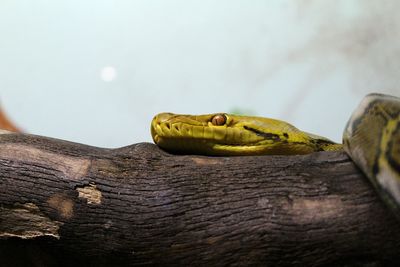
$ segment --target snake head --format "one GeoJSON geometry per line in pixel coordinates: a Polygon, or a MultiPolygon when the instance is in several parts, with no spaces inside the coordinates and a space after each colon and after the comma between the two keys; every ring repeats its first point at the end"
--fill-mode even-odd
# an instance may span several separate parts
{"type": "Polygon", "coordinates": [[[312,152],[318,150],[312,138],[288,123],[282,121],[266,118],[234,115],[225,113],[219,113],[203,115],[185,115],[169,113],[160,113],[153,118],[151,125],[151,132],[154,142],[159,146],[167,151],[175,153],[217,155],[250,155],[273,154],[303,154],[312,152]]]}

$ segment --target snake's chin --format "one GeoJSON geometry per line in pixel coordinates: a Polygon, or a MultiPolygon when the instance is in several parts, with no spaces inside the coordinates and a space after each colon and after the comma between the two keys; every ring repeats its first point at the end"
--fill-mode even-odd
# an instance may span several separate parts
{"type": "Polygon", "coordinates": [[[158,146],[167,151],[174,153],[199,154],[224,156],[241,155],[282,155],[305,154],[317,151],[328,150],[334,143],[324,138],[314,135],[308,134],[299,130],[290,124],[284,122],[266,118],[238,116],[227,114],[213,114],[194,116],[196,115],[181,115],[169,113],[161,113],[155,116],[151,124],[151,133],[154,141],[158,146]],[[219,125],[215,118],[227,120],[224,124],[219,125]]]}

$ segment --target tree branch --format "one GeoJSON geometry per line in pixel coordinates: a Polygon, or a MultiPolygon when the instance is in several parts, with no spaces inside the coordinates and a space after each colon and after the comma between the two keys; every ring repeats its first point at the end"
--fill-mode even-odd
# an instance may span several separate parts
{"type": "Polygon", "coordinates": [[[369,266],[394,265],[400,261],[400,227],[364,177],[344,152],[322,152],[298,156],[265,156],[231,157],[179,156],[167,154],[152,144],[142,143],[117,149],[106,149],[26,134],[6,133],[0,135],[0,255],[2,263],[70,266],[78,264],[97,266],[122,265],[189,265],[234,266],[341,265],[364,264],[369,266]]]}

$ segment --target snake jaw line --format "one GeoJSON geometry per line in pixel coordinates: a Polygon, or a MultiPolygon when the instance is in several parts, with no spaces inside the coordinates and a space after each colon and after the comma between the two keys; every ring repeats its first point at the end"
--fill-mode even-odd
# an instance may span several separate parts
{"type": "MultiPolygon", "coordinates": [[[[154,117],[152,124],[151,131],[154,142],[162,148],[175,153],[185,153],[215,155],[247,155],[278,154],[305,154],[315,151],[328,150],[334,143],[327,139],[314,135],[308,134],[299,130],[293,126],[285,122],[267,118],[240,116],[222,113],[192,116],[194,115],[183,115],[168,113],[161,113],[154,117]]],[[[337,150],[335,147],[330,150],[337,150]]]]}

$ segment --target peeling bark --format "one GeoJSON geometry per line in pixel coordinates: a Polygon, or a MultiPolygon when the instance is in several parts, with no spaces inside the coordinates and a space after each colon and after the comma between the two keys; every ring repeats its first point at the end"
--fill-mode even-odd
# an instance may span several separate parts
{"type": "Polygon", "coordinates": [[[400,261],[400,226],[378,197],[368,182],[344,152],[324,152],[295,156],[211,157],[188,155],[184,156],[170,155],[151,144],[143,143],[117,149],[105,149],[32,135],[6,133],[0,135],[0,258],[5,265],[61,266],[80,265],[103,266],[127,265],[164,266],[176,265],[239,266],[289,266],[293,265],[314,266],[328,265],[335,266],[396,266],[400,261]]]}
{"type": "Polygon", "coordinates": [[[24,239],[31,239],[36,237],[45,236],[54,237],[59,239],[59,228],[62,223],[57,221],[52,220],[40,212],[39,208],[33,203],[26,203],[22,205],[15,205],[11,208],[3,207],[5,206],[0,207],[0,216],[1,220],[0,229],[0,238],[16,237],[24,239]]]}

